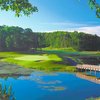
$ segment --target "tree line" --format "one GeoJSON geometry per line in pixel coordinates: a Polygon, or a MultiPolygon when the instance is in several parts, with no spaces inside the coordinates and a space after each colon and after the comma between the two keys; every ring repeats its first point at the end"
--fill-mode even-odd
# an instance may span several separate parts
{"type": "Polygon", "coordinates": [[[20,51],[37,50],[38,48],[41,49],[46,47],[55,48],[67,48],[71,47],[76,50],[80,50],[83,51],[81,50],[94,51],[99,51],[100,49],[100,37],[96,35],[87,34],[82,32],[76,32],[78,31],[70,32],[59,31],[53,32],[47,32],[49,33],[45,32],[41,33],[42,32],[34,32],[30,29],[28,28],[24,29],[20,27],[16,27],[12,26],[11,27],[5,26],[0,26],[0,51],[20,51]]]}

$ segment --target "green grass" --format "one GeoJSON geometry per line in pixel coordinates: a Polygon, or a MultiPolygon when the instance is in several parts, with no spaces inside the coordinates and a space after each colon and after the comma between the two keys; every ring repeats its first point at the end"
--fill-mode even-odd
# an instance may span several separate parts
{"type": "Polygon", "coordinates": [[[100,51],[95,51],[97,52],[91,51],[81,51],[83,52],[77,51],[72,51],[58,50],[42,50],[46,53],[53,54],[60,54],[70,56],[100,56],[100,51]]]}
{"type": "Polygon", "coordinates": [[[62,61],[62,59],[58,57],[58,56],[53,54],[49,55],[45,54],[43,55],[44,54],[40,55],[27,55],[20,57],[16,57],[13,59],[17,60],[30,61],[47,61],[51,60],[58,61],[62,61]]]}
{"type": "Polygon", "coordinates": [[[48,49],[50,50],[45,50],[38,52],[40,51],[36,52],[32,53],[34,54],[30,54],[15,52],[0,52],[0,56],[1,60],[0,61],[4,62],[8,62],[9,63],[18,65],[26,68],[30,68],[42,70],[53,71],[67,71],[72,72],[76,71],[76,68],[70,65],[68,60],[67,59],[67,58],[71,58],[74,61],[79,63],[83,63],[78,59],[77,60],[77,56],[100,56],[100,52],[99,51],[95,52],[90,52],[86,51],[82,52],[74,51],[70,51],[70,52],[63,49],[61,50],[62,49],[56,50],[52,50],[48,49]]]}
{"type": "Polygon", "coordinates": [[[48,48],[43,48],[43,50],[53,50],[62,51],[71,52],[75,52],[76,50],[71,47],[67,48],[54,48],[46,47],[48,48]]]}
{"type": "Polygon", "coordinates": [[[30,68],[42,70],[51,71],[65,71],[72,72],[76,71],[76,68],[72,66],[68,66],[67,64],[62,63],[63,61],[62,57],[61,59],[57,54],[25,54],[14,52],[0,52],[0,57],[2,58],[1,61],[3,62],[7,62],[9,63],[18,65],[26,68],[30,68]]]}
{"type": "Polygon", "coordinates": [[[91,98],[85,100],[100,100],[100,97],[96,98],[91,98]]]}

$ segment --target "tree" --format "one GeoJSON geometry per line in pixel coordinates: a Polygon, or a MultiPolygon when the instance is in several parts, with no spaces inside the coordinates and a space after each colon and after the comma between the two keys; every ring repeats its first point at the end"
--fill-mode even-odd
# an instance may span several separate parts
{"type": "MultiPolygon", "coordinates": [[[[28,16],[34,12],[37,12],[38,10],[36,6],[33,6],[30,2],[29,4],[29,0],[0,0],[0,8],[1,10],[5,10],[8,11],[9,10],[14,11],[16,16],[18,17],[23,14],[27,16],[28,16]]],[[[89,6],[90,4],[91,9],[95,9],[96,11],[96,15],[99,19],[100,17],[100,4],[96,2],[98,1],[96,0],[88,0],[89,2],[89,6]]]]}
{"type": "Polygon", "coordinates": [[[15,12],[15,15],[18,17],[23,14],[27,16],[28,16],[34,12],[37,12],[38,10],[36,6],[32,6],[32,4],[28,2],[30,1],[28,0],[0,0],[0,9],[2,10],[6,10],[6,11],[10,10],[15,12]]]}
{"type": "Polygon", "coordinates": [[[12,27],[4,26],[0,26],[0,51],[30,51],[34,49],[35,50],[39,49],[39,48],[41,49],[47,47],[52,49],[55,48],[65,48],[65,49],[70,47],[77,50],[83,50],[81,51],[85,50],[92,51],[90,50],[95,51],[100,50],[100,37],[96,35],[86,34],[82,32],[80,32],[80,33],[76,31],[74,32],[67,32],[59,31],[50,33],[44,32],[45,33],[34,32],[30,29],[28,28],[24,29],[20,27],[10,26],[12,27]]]}
{"type": "Polygon", "coordinates": [[[98,1],[96,0],[89,0],[89,4],[91,8],[91,9],[95,9],[96,13],[96,15],[99,19],[100,17],[100,4],[96,2],[98,1]]]}

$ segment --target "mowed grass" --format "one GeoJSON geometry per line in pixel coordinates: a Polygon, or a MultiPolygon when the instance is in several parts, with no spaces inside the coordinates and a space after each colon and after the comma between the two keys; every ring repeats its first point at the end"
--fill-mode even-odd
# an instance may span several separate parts
{"type": "Polygon", "coordinates": [[[39,61],[44,60],[42,61],[46,60],[49,60],[48,56],[45,56],[41,55],[43,56],[39,55],[25,55],[25,56],[13,58],[16,60],[31,61],[39,61]]]}
{"type": "Polygon", "coordinates": [[[17,60],[30,61],[47,61],[51,60],[58,61],[62,61],[62,59],[58,57],[58,56],[53,54],[49,55],[43,54],[45,55],[27,55],[20,57],[16,57],[13,59],[17,60]]]}
{"type": "Polygon", "coordinates": [[[76,61],[77,56],[100,56],[100,52],[99,51],[95,52],[84,51],[84,52],[73,51],[73,50],[69,52],[70,51],[62,50],[44,50],[41,52],[36,53],[38,52],[36,52],[32,54],[21,53],[17,52],[0,52],[0,56],[1,60],[0,61],[4,62],[8,62],[9,63],[18,65],[22,67],[36,69],[42,70],[53,71],[67,71],[72,72],[76,71],[76,68],[72,66],[70,66],[66,63],[64,62],[70,62],[66,60],[66,57],[72,57],[73,60],[77,62],[78,62],[80,61],[76,61]]]}
{"type": "Polygon", "coordinates": [[[14,64],[27,68],[37,69],[41,70],[52,71],[65,71],[72,72],[76,71],[76,68],[72,66],[69,66],[60,62],[64,61],[62,60],[64,59],[60,58],[57,54],[26,54],[14,52],[0,52],[0,57],[2,62],[7,62],[13,64],[14,64]]]}
{"type": "Polygon", "coordinates": [[[44,52],[51,54],[60,54],[70,56],[100,56],[100,51],[95,51],[97,52],[91,51],[84,51],[80,52],[76,51],[72,51],[58,50],[44,50],[44,52]]]}

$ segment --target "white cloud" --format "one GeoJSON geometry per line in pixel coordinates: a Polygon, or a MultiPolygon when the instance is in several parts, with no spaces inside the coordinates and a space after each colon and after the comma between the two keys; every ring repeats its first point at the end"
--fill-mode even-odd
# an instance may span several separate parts
{"type": "MultiPolygon", "coordinates": [[[[50,27],[54,27],[55,26],[56,28],[54,30],[49,30],[49,33],[51,31],[51,32],[55,30],[55,31],[79,31],[79,32],[84,32],[89,34],[97,34],[98,36],[100,36],[100,26],[91,26],[91,24],[83,24],[83,23],[70,22],[70,21],[67,21],[67,22],[51,22],[51,23],[41,23],[43,26],[47,25],[48,26],[49,25],[50,27]]],[[[93,23],[93,22],[92,22],[93,23]]],[[[93,25],[93,24],[92,25],[93,25]]]]}
{"type": "Polygon", "coordinates": [[[67,26],[68,24],[69,28],[68,27],[65,29],[61,30],[59,29],[54,31],[68,31],[72,32],[75,31],[82,32],[90,34],[95,34],[99,36],[100,36],[100,26],[89,26],[84,24],[70,23],[51,23],[55,25],[61,24],[62,25],[66,25],[67,26]],[[71,26],[73,27],[70,27],[71,26]],[[78,29],[78,27],[79,27],[79,28],[78,29]]]}
{"type": "Polygon", "coordinates": [[[100,36],[100,26],[89,26],[91,27],[87,26],[89,27],[83,27],[77,28],[74,30],[81,32],[83,32],[91,34],[96,34],[100,36]]]}
{"type": "Polygon", "coordinates": [[[49,25],[60,26],[73,27],[74,27],[87,26],[87,24],[84,24],[72,22],[67,21],[69,22],[57,22],[45,23],[41,23],[39,24],[45,25],[49,25]]]}
{"type": "Polygon", "coordinates": [[[75,31],[82,32],[89,34],[98,34],[96,35],[100,36],[100,26],[89,26],[87,27],[72,28],[68,28],[61,30],[60,29],[56,30],[46,31],[44,32],[48,32],[59,31],[67,31],[71,32],[75,31]]]}

